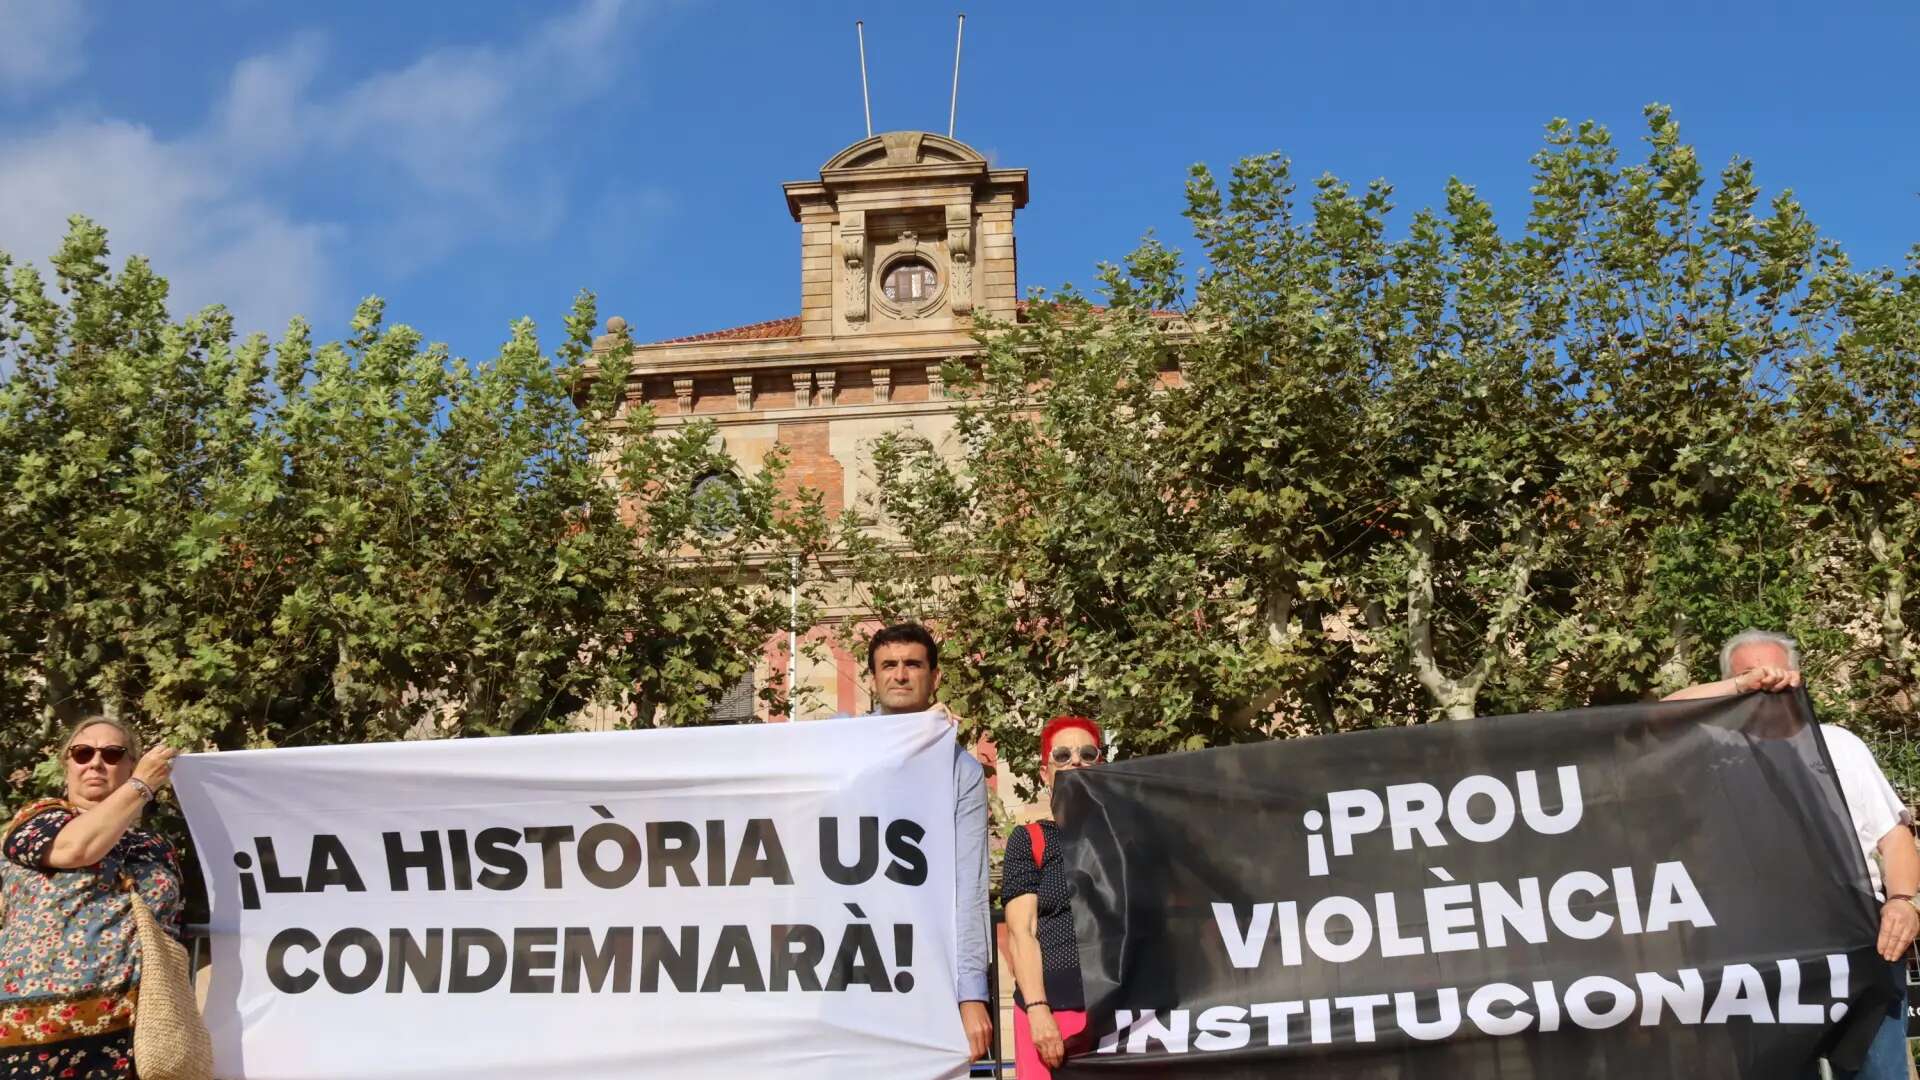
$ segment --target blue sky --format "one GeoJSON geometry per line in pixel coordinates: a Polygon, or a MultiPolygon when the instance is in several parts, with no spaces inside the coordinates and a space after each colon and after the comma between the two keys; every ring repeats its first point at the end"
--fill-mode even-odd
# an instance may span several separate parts
{"type": "MultiPolygon", "coordinates": [[[[296,311],[337,337],[360,295],[386,296],[390,314],[469,355],[491,355],[512,318],[530,314],[551,334],[577,288],[590,288],[648,340],[793,314],[798,308],[797,234],[779,190],[863,135],[853,19],[866,19],[875,127],[945,130],[956,5],[773,4],[568,0],[548,4],[272,3],[212,0],[194,6],[0,0],[0,247],[22,257],[48,254],[69,212],[88,212],[112,229],[116,253],[146,252],[176,284],[176,310],[218,300],[235,308],[245,326],[275,329],[296,311]]],[[[1643,104],[1665,101],[1713,170],[1737,154],[1753,158],[1766,191],[1793,186],[1818,224],[1862,263],[1898,263],[1920,238],[1920,109],[1910,75],[1920,51],[1920,11],[1911,4],[1180,4],[1041,4],[969,1],[957,134],[1000,165],[1030,169],[1032,198],[1018,225],[1022,286],[1089,281],[1094,263],[1123,255],[1150,228],[1179,246],[1185,169],[1278,148],[1293,157],[1299,177],[1389,178],[1404,209],[1436,202],[1450,174],[1476,184],[1511,225],[1525,215],[1528,159],[1550,117],[1595,118],[1637,141],[1643,104]]]]}

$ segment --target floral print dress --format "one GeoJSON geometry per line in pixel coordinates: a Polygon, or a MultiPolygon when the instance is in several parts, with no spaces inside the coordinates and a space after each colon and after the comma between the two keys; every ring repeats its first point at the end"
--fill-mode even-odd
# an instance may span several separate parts
{"type": "Polygon", "coordinates": [[[4,900],[4,926],[0,926],[0,1077],[63,1080],[137,1077],[132,1055],[132,1026],[140,972],[135,925],[125,884],[132,882],[162,925],[179,935],[182,913],[181,875],[173,848],[158,836],[137,827],[130,829],[100,863],[80,869],[56,870],[45,865],[56,834],[81,811],[62,800],[43,800],[23,808],[7,828],[0,868],[0,900],[4,900]]]}

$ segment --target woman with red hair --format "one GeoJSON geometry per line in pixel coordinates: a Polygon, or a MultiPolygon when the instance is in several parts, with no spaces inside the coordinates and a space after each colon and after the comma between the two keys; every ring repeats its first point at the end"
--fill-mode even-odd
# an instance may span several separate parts
{"type": "MultiPolygon", "coordinates": [[[[1017,1080],[1047,1080],[1065,1057],[1064,1039],[1086,1028],[1086,1017],[1071,904],[1071,890],[1057,826],[1049,819],[1018,827],[1008,838],[1003,865],[1002,891],[1013,971],[1016,983],[1014,1024],[1017,1080]]],[[[1058,772],[1099,764],[1104,755],[1101,728],[1091,720],[1077,716],[1059,716],[1048,723],[1041,734],[1041,781],[1049,788],[1058,772]]]]}

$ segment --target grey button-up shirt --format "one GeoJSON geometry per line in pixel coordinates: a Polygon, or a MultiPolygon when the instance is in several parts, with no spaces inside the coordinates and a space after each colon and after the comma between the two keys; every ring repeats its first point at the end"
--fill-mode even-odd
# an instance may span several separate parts
{"type": "MultiPolygon", "coordinates": [[[[988,973],[990,927],[988,830],[989,822],[984,765],[956,740],[954,744],[954,837],[957,943],[955,986],[957,1002],[991,1002],[988,973]]],[[[877,708],[870,715],[881,715],[877,708]]]]}
{"type": "Polygon", "coordinates": [[[988,806],[983,764],[955,741],[954,785],[955,791],[954,836],[957,934],[956,996],[958,1001],[988,1002],[989,912],[988,806]]]}

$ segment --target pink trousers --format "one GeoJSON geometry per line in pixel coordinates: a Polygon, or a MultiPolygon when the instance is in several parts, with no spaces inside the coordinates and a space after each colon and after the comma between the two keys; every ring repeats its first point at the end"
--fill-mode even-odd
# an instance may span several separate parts
{"type": "MultiPolygon", "coordinates": [[[[1051,1072],[1044,1064],[1034,1046],[1031,1028],[1024,1010],[1016,1008],[1014,1012],[1014,1023],[1016,1080],[1051,1080],[1051,1072]]],[[[1063,1038],[1067,1038],[1085,1029],[1088,1017],[1084,1011],[1054,1011],[1052,1014],[1063,1038]]]]}

